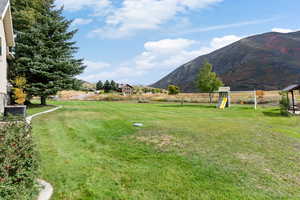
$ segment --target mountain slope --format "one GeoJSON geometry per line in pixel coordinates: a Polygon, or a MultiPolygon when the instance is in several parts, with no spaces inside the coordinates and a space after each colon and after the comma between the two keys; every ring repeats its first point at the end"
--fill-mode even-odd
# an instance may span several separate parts
{"type": "Polygon", "coordinates": [[[206,60],[214,65],[214,70],[221,78],[226,85],[231,86],[232,90],[251,90],[255,89],[272,90],[282,89],[284,87],[290,84],[300,82],[300,32],[289,33],[287,34],[271,32],[259,35],[252,36],[241,40],[221,49],[215,51],[207,55],[201,56],[180,67],[156,83],[151,86],[165,89],[170,84],[178,85],[185,92],[193,92],[198,91],[195,85],[195,79],[202,65],[206,60]]]}

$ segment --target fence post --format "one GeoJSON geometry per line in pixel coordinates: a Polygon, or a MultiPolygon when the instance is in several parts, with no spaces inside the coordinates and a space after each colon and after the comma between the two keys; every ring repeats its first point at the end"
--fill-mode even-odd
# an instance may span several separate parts
{"type": "Polygon", "coordinates": [[[257,99],[256,90],[254,90],[254,108],[256,111],[257,107],[257,99]]]}

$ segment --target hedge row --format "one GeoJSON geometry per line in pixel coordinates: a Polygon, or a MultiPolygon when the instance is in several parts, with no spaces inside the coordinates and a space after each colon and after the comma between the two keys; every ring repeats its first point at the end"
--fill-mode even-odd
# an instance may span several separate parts
{"type": "Polygon", "coordinates": [[[32,200],[36,196],[38,188],[36,182],[38,175],[38,163],[36,149],[32,139],[31,131],[31,127],[27,123],[23,122],[9,122],[0,124],[0,200],[32,200]]]}

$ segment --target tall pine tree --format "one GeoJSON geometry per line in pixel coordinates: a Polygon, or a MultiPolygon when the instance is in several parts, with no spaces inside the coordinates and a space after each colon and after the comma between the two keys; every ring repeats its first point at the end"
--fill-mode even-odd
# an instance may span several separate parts
{"type": "Polygon", "coordinates": [[[96,86],[96,90],[102,90],[103,88],[103,84],[101,80],[97,82],[96,86]]]}
{"type": "Polygon", "coordinates": [[[110,84],[111,84],[111,90],[116,91],[117,89],[117,83],[116,82],[112,80],[110,84]]]}
{"type": "Polygon", "coordinates": [[[73,55],[77,52],[78,48],[74,46],[76,43],[71,41],[77,30],[70,31],[70,26],[72,21],[65,19],[62,15],[63,9],[54,9],[54,0],[48,0],[43,7],[42,14],[34,25],[32,25],[30,29],[23,32],[18,32],[16,40],[16,58],[13,73],[16,76],[24,76],[27,80],[28,85],[25,91],[31,96],[37,96],[41,97],[41,104],[45,106],[47,97],[51,95],[55,95],[58,91],[72,88],[75,76],[83,72],[84,68],[82,59],[76,59],[73,55]]]}
{"type": "Polygon", "coordinates": [[[38,20],[42,15],[43,10],[47,0],[10,0],[12,13],[13,17],[14,29],[17,32],[23,32],[31,28],[34,24],[38,22],[38,20]]]}
{"type": "Polygon", "coordinates": [[[103,87],[105,93],[109,93],[112,89],[110,82],[107,80],[106,80],[103,87]]]}

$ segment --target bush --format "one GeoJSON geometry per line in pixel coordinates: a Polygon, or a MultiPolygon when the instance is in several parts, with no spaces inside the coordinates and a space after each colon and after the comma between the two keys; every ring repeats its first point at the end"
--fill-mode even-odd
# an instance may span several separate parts
{"type": "Polygon", "coordinates": [[[38,175],[38,167],[37,154],[35,151],[35,147],[32,140],[31,131],[31,127],[24,122],[8,122],[0,124],[0,192],[1,200],[28,200],[33,200],[37,192],[38,188],[36,184],[36,179],[38,175]]]}
{"type": "Polygon", "coordinates": [[[169,85],[168,88],[169,94],[172,95],[176,95],[180,93],[180,91],[179,87],[178,87],[174,85],[169,85]]]}
{"type": "Polygon", "coordinates": [[[23,77],[17,77],[14,82],[15,88],[13,90],[14,95],[13,95],[15,103],[20,104],[18,105],[23,105],[25,103],[27,95],[24,90],[24,89],[26,86],[26,82],[27,82],[25,78],[23,77]]]}
{"type": "Polygon", "coordinates": [[[140,99],[139,98],[138,103],[150,103],[150,101],[146,99],[140,99]]]}
{"type": "Polygon", "coordinates": [[[117,95],[109,94],[111,95],[106,96],[101,99],[103,101],[122,101],[123,100],[121,96],[117,95]]]}

